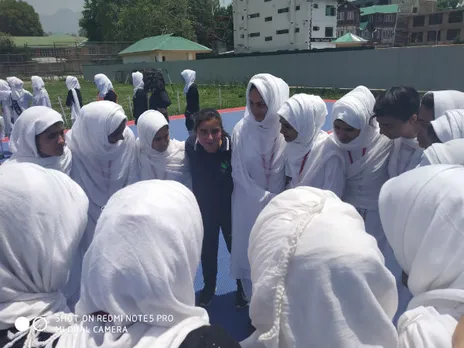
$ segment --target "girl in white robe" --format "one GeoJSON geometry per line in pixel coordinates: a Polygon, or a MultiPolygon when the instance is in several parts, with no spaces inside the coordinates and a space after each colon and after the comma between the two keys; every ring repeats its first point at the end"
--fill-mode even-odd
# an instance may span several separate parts
{"type": "Polygon", "coordinates": [[[84,232],[87,220],[88,199],[82,189],[66,175],[58,171],[43,168],[31,163],[20,163],[0,167],[0,199],[8,204],[1,204],[0,213],[0,347],[46,347],[44,341],[53,340],[57,330],[65,327],[67,323],[59,322],[59,318],[69,311],[66,305],[66,299],[60,291],[66,283],[71,267],[72,257],[84,232]],[[25,317],[23,324],[26,324],[23,331],[18,332],[15,328],[20,317],[25,317]],[[38,320],[31,325],[32,320],[42,316],[45,320],[38,320]],[[49,324],[44,328],[45,321],[49,324]]]}
{"type": "Polygon", "coordinates": [[[339,170],[344,164],[344,159],[339,147],[330,140],[328,134],[321,129],[324,124],[328,112],[325,102],[318,96],[303,94],[296,94],[285,102],[278,112],[281,118],[282,128],[281,132],[287,142],[286,149],[286,156],[287,176],[292,178],[289,187],[310,186],[326,190],[330,190],[339,196],[343,194],[344,180],[344,172],[339,170]]]}
{"type": "Polygon", "coordinates": [[[165,180],[171,180],[179,182],[185,185],[186,187],[191,188],[191,179],[188,162],[185,156],[185,142],[181,142],[174,139],[170,139],[169,126],[164,115],[157,111],[150,110],[145,112],[139,117],[137,125],[138,137],[136,141],[137,147],[137,154],[139,174],[139,180],[146,180],[156,179],[165,180]],[[165,151],[160,152],[154,147],[156,147],[165,151]]]}
{"type": "Polygon", "coordinates": [[[445,143],[437,143],[433,144],[424,151],[422,160],[419,166],[425,166],[435,164],[455,164],[464,165],[464,139],[456,139],[445,143]]]}
{"type": "Polygon", "coordinates": [[[23,111],[29,108],[33,102],[33,95],[28,91],[23,88],[24,84],[23,81],[16,77],[8,77],[7,81],[11,89],[11,101],[12,105],[14,122],[16,121],[23,111]]]}
{"type": "Polygon", "coordinates": [[[2,109],[2,115],[4,120],[5,128],[5,136],[10,137],[13,125],[12,121],[13,115],[13,111],[11,103],[11,89],[8,83],[4,80],[0,79],[0,105],[2,109]]]}
{"type": "Polygon", "coordinates": [[[111,101],[115,103],[117,103],[117,96],[114,90],[112,83],[108,77],[106,75],[102,74],[98,74],[94,76],[94,81],[97,88],[98,89],[97,100],[104,100],[111,101]]]}
{"type": "Polygon", "coordinates": [[[83,188],[89,198],[89,218],[87,228],[81,243],[72,272],[69,285],[66,292],[71,307],[77,302],[79,294],[80,274],[80,267],[83,257],[93,238],[96,224],[103,208],[111,196],[120,189],[135,182],[136,176],[136,147],[134,134],[126,125],[127,118],[121,106],[109,101],[91,102],[82,108],[79,116],[72,128],[66,135],[66,141],[73,154],[73,160],[71,177],[83,188]]]}
{"type": "Polygon", "coordinates": [[[64,129],[64,122],[61,114],[50,108],[43,106],[37,106],[25,110],[15,124],[10,140],[9,145],[12,156],[5,163],[5,165],[12,163],[30,162],[44,167],[61,171],[70,176],[72,164],[72,155],[70,150],[65,144],[63,131],[64,129]],[[37,137],[48,130],[51,127],[57,124],[62,127],[58,127],[58,134],[50,134],[46,137],[54,136],[46,141],[54,141],[55,147],[62,151],[61,156],[43,155],[38,147],[39,143],[37,137]]]}
{"type": "Polygon", "coordinates": [[[66,86],[68,89],[68,93],[67,104],[71,109],[71,119],[73,124],[78,116],[80,112],[82,106],[83,106],[81,102],[82,98],[80,96],[80,84],[77,78],[73,76],[67,76],[66,81],[66,86]],[[71,93],[72,99],[70,100],[69,96],[69,92],[71,93]]]}
{"type": "Polygon", "coordinates": [[[406,312],[399,318],[398,325],[400,347],[420,347],[451,348],[451,339],[458,320],[464,315],[464,264],[462,255],[464,254],[464,237],[461,229],[464,224],[464,170],[462,166],[434,165],[415,169],[389,181],[383,186],[380,196],[379,204],[381,220],[388,240],[400,265],[407,276],[407,284],[413,295],[406,312]]]}
{"type": "Polygon", "coordinates": [[[193,347],[239,347],[229,336],[227,341],[207,340],[219,330],[210,326],[208,314],[205,309],[195,306],[194,280],[200,260],[203,235],[202,220],[199,207],[193,194],[181,184],[171,181],[152,180],[140,182],[120,190],[109,200],[98,222],[94,240],[85,256],[83,265],[81,298],[76,307],[76,314],[80,316],[96,313],[117,316],[131,315],[141,317],[138,321],[116,319],[107,322],[99,321],[83,321],[75,325],[75,329],[64,332],[59,341],[57,348],[95,348],[99,347],[126,348],[177,348],[190,338],[197,338],[198,345],[193,347]],[[200,344],[205,341],[210,344],[200,344]]]}
{"type": "Polygon", "coordinates": [[[42,78],[38,76],[32,76],[31,78],[33,93],[33,106],[45,106],[51,108],[51,104],[49,96],[47,91],[45,88],[45,84],[42,78]]]}
{"type": "Polygon", "coordinates": [[[277,113],[283,104],[289,97],[289,86],[281,79],[269,74],[259,74],[252,77],[247,87],[247,105],[244,116],[234,128],[232,136],[232,174],[234,185],[234,190],[232,196],[232,237],[231,270],[233,279],[241,279],[246,297],[250,298],[252,291],[249,260],[247,256],[248,242],[251,229],[258,215],[270,200],[285,189],[285,164],[284,159],[285,142],[280,132],[279,117],[277,113]],[[252,91],[254,100],[249,99],[252,91]],[[258,112],[261,120],[257,121],[258,112]]]}
{"type": "Polygon", "coordinates": [[[249,338],[241,342],[242,348],[277,348],[300,347],[320,348],[373,347],[396,348],[399,339],[391,321],[396,311],[398,301],[394,277],[385,266],[383,257],[374,238],[365,232],[363,220],[352,206],[343,202],[332,192],[309,187],[299,187],[288,190],[274,198],[261,212],[251,233],[248,253],[252,268],[253,294],[250,305],[250,315],[256,330],[249,338]]]}

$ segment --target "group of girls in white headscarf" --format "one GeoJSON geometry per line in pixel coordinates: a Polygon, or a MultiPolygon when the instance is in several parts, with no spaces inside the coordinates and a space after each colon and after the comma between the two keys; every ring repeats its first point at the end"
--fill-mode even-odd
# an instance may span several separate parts
{"type": "MultiPolygon", "coordinates": [[[[70,131],[65,136],[62,116],[45,106],[30,107],[20,116],[11,136],[13,158],[0,167],[0,196],[6,203],[0,212],[1,241],[0,246],[0,346],[10,347],[238,347],[237,343],[220,328],[210,325],[206,310],[196,306],[193,283],[200,258],[206,266],[217,254],[209,254],[221,228],[231,253],[231,274],[250,302],[250,316],[255,332],[240,345],[244,347],[451,347],[451,339],[459,319],[464,316],[461,251],[463,242],[460,231],[464,199],[462,180],[464,169],[455,162],[459,159],[461,111],[446,110],[431,123],[440,141],[430,147],[430,155],[417,159],[413,151],[407,161],[394,154],[394,139],[421,133],[423,125],[418,121],[419,105],[415,114],[403,122],[417,127],[416,133],[402,128],[397,137],[388,91],[376,101],[367,87],[359,86],[335,103],[330,120],[335,131],[330,135],[321,130],[329,113],[320,97],[298,94],[290,98],[288,84],[271,74],[257,74],[249,81],[245,115],[228,138],[217,110],[203,110],[186,144],[170,138],[169,125],[161,112],[151,110],[141,114],[137,126],[138,139],[128,127],[124,109],[111,101],[99,101],[83,106],[70,131]],[[405,173],[389,174],[390,160],[409,164],[400,166],[405,173]],[[30,324],[18,329],[18,316],[30,324]],[[83,316],[100,316],[100,320],[82,320],[83,316]],[[411,158],[423,167],[412,170],[411,158]],[[411,293],[406,299],[402,279],[411,293]],[[400,316],[396,329],[394,315],[400,316]],[[72,311],[77,317],[65,316],[72,311]]],[[[215,267],[202,269],[212,285],[215,267]]],[[[212,299],[204,298],[206,307],[212,299]]]]}

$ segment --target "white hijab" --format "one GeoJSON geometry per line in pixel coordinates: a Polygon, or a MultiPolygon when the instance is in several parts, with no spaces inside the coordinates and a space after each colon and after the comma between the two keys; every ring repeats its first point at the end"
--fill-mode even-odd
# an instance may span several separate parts
{"type": "Polygon", "coordinates": [[[289,165],[292,179],[292,186],[296,186],[300,185],[311,186],[311,179],[316,176],[318,168],[323,168],[324,164],[333,156],[338,156],[342,159],[339,149],[335,146],[323,146],[334,142],[327,142],[328,134],[322,130],[328,111],[325,103],[319,96],[303,94],[298,94],[293,96],[285,102],[277,113],[288,122],[298,133],[297,138],[293,141],[286,144],[286,160],[289,165]]]}
{"type": "Polygon", "coordinates": [[[431,124],[439,140],[443,143],[450,141],[450,140],[464,138],[464,109],[457,110],[450,110],[445,112],[444,115],[431,122],[431,124]]]}
{"type": "Polygon", "coordinates": [[[5,125],[5,131],[6,135],[10,135],[12,128],[12,124],[11,120],[14,113],[12,109],[10,98],[11,98],[11,89],[8,83],[4,80],[0,79],[0,103],[2,107],[2,112],[5,125]]]}
{"type": "Polygon", "coordinates": [[[66,81],[66,85],[68,89],[72,92],[73,98],[74,103],[73,103],[71,111],[71,116],[72,122],[76,120],[80,112],[82,106],[80,104],[76,89],[81,89],[80,84],[77,78],[73,76],[67,76],[66,81]]]}
{"type": "Polygon", "coordinates": [[[209,319],[206,310],[195,306],[194,280],[201,255],[203,235],[203,225],[199,207],[193,194],[181,184],[171,181],[152,180],[137,183],[119,191],[111,198],[102,213],[96,229],[95,238],[84,258],[81,298],[76,308],[76,314],[83,315],[102,311],[112,315],[134,315],[145,316],[145,320],[136,322],[114,323],[80,323],[91,328],[87,334],[84,329],[64,334],[60,339],[58,348],[92,348],[101,347],[124,348],[152,348],[178,348],[190,332],[200,327],[209,325],[209,319]],[[101,328],[119,325],[125,326],[127,333],[97,333],[94,327],[101,328]],[[170,319],[164,321],[158,318],[160,314],[171,315],[170,319]]]}
{"type": "Polygon", "coordinates": [[[112,83],[106,75],[102,74],[98,74],[94,76],[94,81],[99,92],[100,97],[103,98],[105,97],[107,93],[111,90],[113,90],[113,86],[112,83]]]}
{"type": "Polygon", "coordinates": [[[365,232],[364,221],[352,206],[342,202],[334,193],[309,187],[300,187],[283,192],[272,200],[260,214],[251,233],[248,254],[250,261],[253,286],[253,294],[250,305],[250,316],[256,331],[251,337],[241,343],[242,347],[288,348],[293,347],[328,347],[332,348],[359,347],[380,347],[391,348],[397,346],[397,333],[391,321],[396,311],[398,301],[395,279],[385,266],[383,257],[374,238],[365,232]]]}
{"type": "Polygon", "coordinates": [[[135,96],[137,90],[142,89],[143,91],[144,86],[143,75],[142,73],[137,71],[132,73],[132,77],[134,89],[134,91],[133,95],[135,96]]]}
{"type": "Polygon", "coordinates": [[[62,115],[49,107],[41,106],[34,106],[24,111],[16,122],[12,132],[9,145],[13,156],[5,163],[29,162],[37,164],[46,168],[55,169],[70,175],[72,166],[72,154],[70,150],[66,145],[64,148],[64,154],[61,156],[41,157],[36,146],[36,136],[42,133],[55,124],[63,121],[62,115]]]}
{"type": "Polygon", "coordinates": [[[450,347],[452,334],[457,320],[464,315],[464,239],[462,232],[464,221],[464,170],[462,166],[434,165],[414,169],[388,181],[382,188],[379,201],[379,210],[385,234],[401,267],[408,276],[408,288],[414,296],[408,306],[408,311],[399,320],[398,327],[402,340],[416,342],[415,347],[450,347]],[[435,334],[435,328],[448,334],[435,334]],[[439,344],[442,339],[445,343],[439,344]]]}
{"type": "Polygon", "coordinates": [[[23,81],[16,77],[9,77],[8,76],[7,81],[11,89],[11,96],[13,100],[17,101],[21,99],[25,92],[23,87],[24,85],[23,81]]]}
{"type": "Polygon", "coordinates": [[[433,144],[424,151],[422,160],[419,166],[424,166],[434,164],[445,164],[464,165],[464,139],[456,139],[445,143],[437,143],[433,144]]]}
{"type": "Polygon", "coordinates": [[[0,79],[0,102],[2,103],[9,102],[9,99],[11,95],[11,88],[8,83],[8,82],[2,79],[0,79]]]}
{"type": "Polygon", "coordinates": [[[45,88],[45,84],[42,78],[38,76],[32,76],[31,79],[32,86],[33,92],[33,96],[34,104],[32,105],[39,106],[45,106],[51,108],[51,105],[48,92],[45,88]]]}
{"type": "Polygon", "coordinates": [[[343,121],[352,127],[361,131],[357,138],[346,144],[341,143],[335,133],[330,136],[340,148],[347,151],[355,151],[360,152],[366,149],[364,155],[352,163],[346,162],[346,168],[347,184],[345,188],[344,200],[355,205],[359,208],[376,210],[378,195],[380,188],[383,183],[383,172],[379,169],[386,164],[393,143],[386,137],[380,134],[378,124],[376,120],[371,118],[375,103],[375,99],[370,90],[363,86],[358,86],[335,103],[332,112],[332,122],[338,119],[343,121]]]}
{"type": "Polygon", "coordinates": [[[136,141],[137,147],[137,152],[140,180],[147,180],[155,179],[166,180],[172,180],[180,182],[189,187],[191,183],[188,162],[185,156],[185,142],[180,142],[174,139],[170,139],[168,147],[164,152],[160,153],[152,148],[152,143],[154,138],[160,129],[168,125],[166,119],[160,112],[152,110],[148,110],[141,115],[137,124],[138,137],[136,141]]]}
{"type": "Polygon", "coordinates": [[[191,86],[195,81],[196,77],[196,72],[192,70],[187,69],[183,71],[182,71],[181,75],[184,80],[185,84],[184,89],[184,94],[187,94],[188,91],[191,86]]]}
{"type": "Polygon", "coordinates": [[[459,91],[453,90],[444,90],[442,91],[433,91],[426,93],[429,94],[429,93],[433,94],[434,104],[434,118],[437,119],[443,115],[444,115],[446,111],[456,109],[464,109],[464,93],[459,91]]]}
{"type": "MultiPolygon", "coordinates": [[[[25,317],[30,321],[37,317],[46,317],[48,326],[44,332],[55,333],[59,326],[66,326],[56,322],[57,312],[68,312],[66,300],[60,291],[67,281],[71,266],[72,256],[77,248],[87,222],[88,199],[82,189],[66,175],[57,171],[43,168],[32,163],[20,163],[0,167],[0,199],[5,203],[0,211],[0,330],[14,327],[15,321],[18,317],[25,317]]],[[[33,347],[38,346],[37,338],[38,332],[31,329],[14,335],[11,340],[18,340],[28,334],[27,342],[33,347]]]]}

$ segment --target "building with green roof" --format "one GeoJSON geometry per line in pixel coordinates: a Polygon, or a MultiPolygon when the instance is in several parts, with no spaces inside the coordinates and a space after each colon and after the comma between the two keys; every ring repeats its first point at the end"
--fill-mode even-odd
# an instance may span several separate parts
{"type": "Polygon", "coordinates": [[[137,63],[144,63],[181,60],[196,60],[196,53],[208,53],[212,51],[211,49],[197,43],[181,37],[175,36],[172,34],[168,34],[145,38],[128,47],[119,53],[123,60],[124,64],[137,63]]]}

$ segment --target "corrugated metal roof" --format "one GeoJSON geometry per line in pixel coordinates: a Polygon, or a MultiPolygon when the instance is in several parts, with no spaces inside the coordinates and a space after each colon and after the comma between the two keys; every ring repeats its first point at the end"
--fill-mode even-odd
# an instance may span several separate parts
{"type": "Polygon", "coordinates": [[[366,42],[368,41],[358,36],[351,33],[348,33],[340,37],[333,41],[331,42],[336,43],[343,43],[362,42],[366,42]]]}
{"type": "Polygon", "coordinates": [[[158,50],[167,51],[187,51],[208,52],[212,50],[199,44],[189,40],[181,37],[173,36],[173,34],[169,34],[167,35],[162,35],[145,38],[135,43],[119,53],[119,55],[131,54],[141,52],[146,52],[158,50]]]}
{"type": "Polygon", "coordinates": [[[395,4],[390,4],[392,5],[377,5],[368,7],[360,8],[360,15],[362,16],[374,14],[378,13],[387,14],[397,13],[399,8],[399,6],[395,4]]]}

